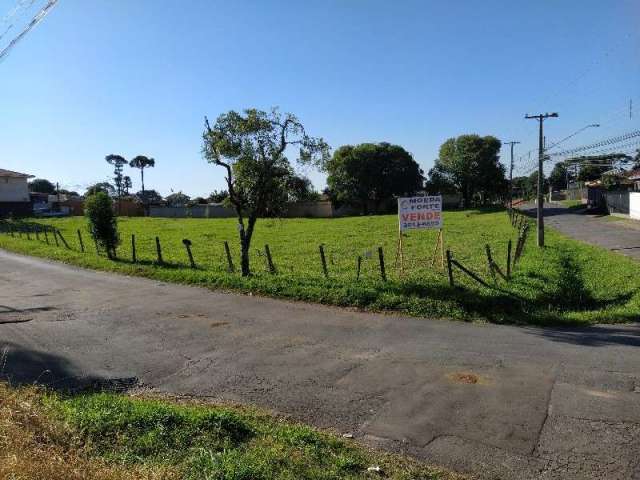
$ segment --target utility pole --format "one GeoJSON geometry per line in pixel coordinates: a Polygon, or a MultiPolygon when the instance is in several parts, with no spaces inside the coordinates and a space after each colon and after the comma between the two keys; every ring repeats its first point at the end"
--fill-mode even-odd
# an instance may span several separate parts
{"type": "Polygon", "coordinates": [[[509,182],[509,208],[511,209],[513,205],[513,186],[512,184],[513,180],[514,158],[514,145],[521,143],[518,141],[512,141],[508,142],[504,142],[505,145],[510,145],[510,159],[509,182]]]}
{"type": "Polygon", "coordinates": [[[544,178],[543,164],[544,160],[544,141],[543,124],[545,119],[550,118],[557,118],[559,113],[544,113],[546,114],[532,115],[525,115],[525,119],[536,119],[539,123],[539,149],[538,170],[537,193],[537,243],[538,247],[544,247],[544,218],[543,214],[544,196],[543,188],[544,184],[543,180],[544,178]]]}

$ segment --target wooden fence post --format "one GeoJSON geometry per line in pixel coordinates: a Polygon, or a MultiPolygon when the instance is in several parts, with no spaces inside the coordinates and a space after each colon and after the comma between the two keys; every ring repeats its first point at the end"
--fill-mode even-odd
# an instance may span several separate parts
{"type": "Polygon", "coordinates": [[[509,239],[507,247],[507,279],[511,279],[511,259],[512,245],[512,241],[513,240],[509,239]]]}
{"type": "Polygon", "coordinates": [[[186,249],[188,256],[191,268],[196,270],[196,264],[195,264],[191,249],[192,242],[191,241],[187,239],[183,239],[182,242],[184,245],[186,249]]]}
{"type": "Polygon", "coordinates": [[[67,249],[71,249],[70,248],[68,244],[64,238],[61,233],[57,228],[56,231],[56,232],[62,242],[67,249]]]}
{"type": "Polygon", "coordinates": [[[80,247],[82,253],[84,253],[85,252],[84,245],[80,229],[77,229],[77,233],[80,247]]]}
{"type": "Polygon", "coordinates": [[[36,240],[39,241],[40,241],[39,228],[39,227],[37,224],[34,228],[34,231],[36,236],[36,240]]]}
{"type": "Polygon", "coordinates": [[[230,273],[234,273],[235,270],[234,267],[230,250],[227,240],[226,242],[225,240],[224,245],[228,266],[227,271],[230,273]]]}
{"type": "Polygon", "coordinates": [[[382,247],[378,247],[378,253],[380,269],[380,272],[382,280],[385,281],[387,280],[385,268],[384,258],[383,249],[382,247]]]}
{"type": "Polygon", "coordinates": [[[136,245],[135,238],[135,234],[131,234],[131,243],[132,259],[132,263],[137,263],[136,245]]]}
{"type": "Polygon", "coordinates": [[[485,244],[485,251],[486,253],[489,272],[493,279],[494,283],[497,283],[497,280],[494,269],[493,261],[489,244],[485,244]]]}
{"type": "Polygon", "coordinates": [[[454,285],[454,280],[452,266],[452,261],[450,249],[446,251],[447,268],[449,283],[449,284],[452,288],[454,285]]]}
{"type": "Polygon", "coordinates": [[[48,230],[46,226],[43,229],[45,237],[45,241],[47,245],[49,245],[48,230]]]}
{"type": "Polygon", "coordinates": [[[59,248],[58,236],[57,238],[56,229],[54,228],[52,228],[52,231],[54,239],[57,248],[58,246],[59,248]]]}
{"type": "Polygon", "coordinates": [[[157,257],[157,262],[158,264],[162,264],[165,262],[163,262],[161,246],[160,240],[158,236],[155,237],[155,238],[157,257]]]}
{"type": "Polygon", "coordinates": [[[452,259],[451,263],[469,276],[476,281],[486,287],[490,287],[485,281],[476,274],[470,270],[465,267],[457,261],[452,259]]]}
{"type": "Polygon", "coordinates": [[[272,259],[271,253],[268,244],[266,244],[265,247],[265,252],[267,260],[269,272],[271,274],[277,274],[276,269],[272,259]]]}
{"type": "Polygon", "coordinates": [[[519,259],[522,254],[526,241],[529,225],[527,222],[524,226],[520,232],[514,256],[513,265],[515,265],[519,259]]]}
{"type": "Polygon", "coordinates": [[[325,278],[328,278],[328,271],[327,267],[325,254],[324,250],[323,245],[320,245],[319,247],[321,262],[323,271],[325,278]]]}
{"type": "Polygon", "coordinates": [[[357,271],[356,280],[359,280],[361,270],[362,258],[363,257],[359,256],[357,258],[357,271]]]}

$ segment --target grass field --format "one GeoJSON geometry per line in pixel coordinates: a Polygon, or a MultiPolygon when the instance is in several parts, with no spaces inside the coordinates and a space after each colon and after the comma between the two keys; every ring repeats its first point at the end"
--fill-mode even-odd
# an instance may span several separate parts
{"type": "Polygon", "coordinates": [[[75,396],[65,396],[32,388],[12,388],[0,381],[0,479],[56,480],[177,479],[256,480],[320,480],[373,478],[367,469],[375,465],[384,473],[375,477],[401,480],[418,479],[452,479],[460,477],[399,456],[370,451],[349,440],[252,409],[236,407],[178,403],[174,401],[139,398],[107,393],[88,393],[75,396]]]}
{"type": "Polygon", "coordinates": [[[488,289],[457,270],[455,276],[456,288],[451,288],[443,271],[430,265],[437,231],[413,231],[404,236],[405,273],[402,277],[394,265],[397,237],[397,220],[394,215],[331,219],[267,219],[258,221],[251,251],[253,277],[247,278],[228,272],[223,242],[229,240],[236,269],[240,260],[235,219],[188,219],[122,218],[119,222],[122,244],[118,250],[119,261],[110,261],[103,255],[98,256],[86,232],[86,220],[80,217],[40,221],[59,228],[72,250],[37,240],[0,235],[0,248],[58,260],[76,265],[169,281],[373,310],[403,312],[411,315],[527,324],[621,322],[640,319],[640,265],[627,258],[567,238],[552,230],[547,230],[547,248],[536,249],[534,235],[530,235],[523,255],[510,282],[500,280],[494,285],[488,273],[484,244],[490,244],[496,262],[505,270],[507,243],[511,238],[515,246],[517,234],[504,211],[472,211],[445,212],[445,241],[454,258],[492,284],[488,289]],[[384,248],[388,281],[381,281],[377,253],[379,245],[384,248]],[[190,238],[197,269],[190,269],[182,238],[190,238]],[[274,276],[268,273],[264,245],[269,244],[277,272],[274,276]],[[324,279],[318,248],[322,243],[326,253],[329,277],[324,279]],[[165,265],[156,265],[155,235],[160,237],[165,265]],[[138,263],[131,263],[130,236],[136,234],[138,263]],[[86,253],[79,253],[77,229],[83,233],[86,253]],[[363,257],[361,278],[356,280],[356,260],[359,255],[363,257]]]}

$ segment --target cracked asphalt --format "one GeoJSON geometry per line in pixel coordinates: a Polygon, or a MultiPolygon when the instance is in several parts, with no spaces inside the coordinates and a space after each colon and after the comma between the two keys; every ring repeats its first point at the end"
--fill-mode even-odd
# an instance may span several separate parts
{"type": "Polygon", "coordinates": [[[128,386],[136,384],[158,391],[257,405],[321,427],[351,434],[368,444],[412,455],[428,462],[485,479],[640,479],[640,324],[576,329],[500,326],[362,313],[329,307],[232,294],[86,270],[0,251],[0,375],[16,384],[38,382],[56,388],[74,388],[92,384],[128,386]]]}

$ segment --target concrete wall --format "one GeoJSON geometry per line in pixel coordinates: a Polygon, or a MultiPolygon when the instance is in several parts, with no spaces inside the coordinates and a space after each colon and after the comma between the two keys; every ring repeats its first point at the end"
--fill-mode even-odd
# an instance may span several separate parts
{"type": "Polygon", "coordinates": [[[607,210],[611,214],[617,214],[630,215],[630,192],[623,190],[621,191],[607,191],[603,192],[603,194],[607,210]]]}
{"type": "Polygon", "coordinates": [[[305,217],[314,218],[330,218],[334,216],[334,210],[331,201],[319,201],[317,202],[298,202],[290,204],[287,208],[287,213],[283,216],[293,218],[305,217]]]}
{"type": "MultiPolygon", "coordinates": [[[[212,204],[208,205],[198,205],[191,207],[150,206],[150,217],[177,218],[233,218],[237,216],[233,208],[224,207],[220,204],[212,204]]],[[[361,209],[344,205],[339,208],[335,209],[329,200],[314,202],[298,202],[289,204],[283,217],[288,218],[329,218],[347,216],[356,216],[361,214],[361,209]]],[[[443,195],[443,208],[450,209],[459,207],[461,200],[461,195],[454,194],[452,195],[443,195]]],[[[387,207],[381,208],[382,212],[392,213],[396,211],[396,202],[394,198],[387,207]]]]}
{"type": "Polygon", "coordinates": [[[30,198],[28,189],[27,178],[0,177],[0,202],[30,202],[30,198]]]}
{"type": "Polygon", "coordinates": [[[29,202],[0,202],[0,218],[11,217],[20,217],[31,216],[33,213],[32,204],[29,202]]]}
{"type": "Polygon", "coordinates": [[[214,204],[212,205],[198,205],[191,207],[181,207],[151,206],[150,209],[150,217],[176,218],[228,218],[235,217],[235,213],[233,209],[225,207],[221,205],[214,204]]]}
{"type": "Polygon", "coordinates": [[[566,191],[566,199],[571,200],[583,200],[583,203],[586,203],[586,199],[588,198],[587,189],[585,188],[571,188],[567,190],[566,191]]]}
{"type": "Polygon", "coordinates": [[[630,211],[629,213],[631,218],[640,220],[640,192],[630,192],[630,211]]]}

